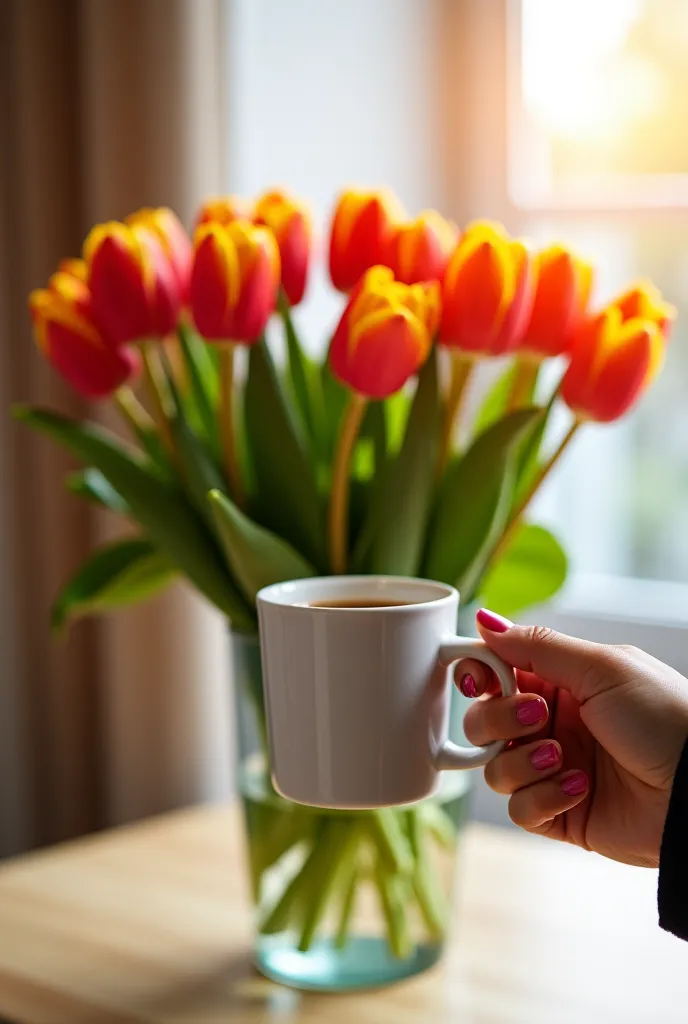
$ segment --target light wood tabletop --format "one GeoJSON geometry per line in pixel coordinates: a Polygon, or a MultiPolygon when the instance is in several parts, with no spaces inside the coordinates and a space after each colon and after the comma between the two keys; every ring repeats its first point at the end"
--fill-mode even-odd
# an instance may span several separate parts
{"type": "Polygon", "coordinates": [[[565,846],[503,830],[469,826],[461,849],[454,936],[443,964],[426,974],[381,992],[346,996],[304,995],[263,980],[250,966],[251,919],[242,861],[238,811],[232,807],[194,809],[22,858],[0,868],[0,1017],[26,1024],[292,1024],[317,1021],[326,1024],[517,1024],[677,1024],[688,1021],[688,947],[657,929],[655,904],[656,872],[622,867],[565,846]]]}

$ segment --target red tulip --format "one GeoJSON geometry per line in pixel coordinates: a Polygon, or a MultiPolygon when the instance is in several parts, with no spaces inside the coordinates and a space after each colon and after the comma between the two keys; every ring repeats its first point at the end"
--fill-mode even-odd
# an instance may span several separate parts
{"type": "Polygon", "coordinates": [[[334,287],[344,292],[350,292],[367,269],[385,263],[393,227],[401,220],[402,210],[395,196],[387,190],[366,193],[351,190],[343,192],[337,202],[331,228],[329,252],[329,262],[330,274],[334,287]]]}
{"type": "Polygon", "coordinates": [[[443,305],[440,338],[442,344],[465,352],[486,355],[500,355],[515,348],[521,339],[531,313],[535,283],[531,257],[523,243],[508,237],[500,226],[487,223],[475,223],[466,229],[450,258],[444,278],[442,292],[443,305]]]}
{"type": "Polygon", "coordinates": [[[336,330],[330,349],[330,366],[336,377],[360,394],[370,398],[382,399],[399,390],[426,360],[439,319],[439,287],[435,282],[408,286],[395,280],[390,268],[375,266],[366,273],[353,293],[336,330]]]}
{"type": "Polygon", "coordinates": [[[88,399],[106,398],[133,376],[138,368],[138,355],[127,348],[114,348],[103,339],[90,317],[91,297],[87,285],[76,273],[81,271],[81,261],[66,261],[51,279],[49,288],[31,292],[29,302],[37,343],[48,360],[70,385],[88,399]]]}
{"type": "Polygon", "coordinates": [[[624,316],[628,305],[623,297],[620,303],[613,303],[597,315],[588,319],[579,330],[573,344],[571,362],[562,382],[561,395],[578,418],[600,421],[612,421],[624,414],[642,395],[657,375],[662,365],[665,351],[665,339],[662,324],[655,320],[624,316]]]}
{"type": "Polygon", "coordinates": [[[434,210],[427,210],[415,220],[398,225],[392,233],[385,262],[393,271],[396,279],[408,284],[431,280],[441,280],[444,275],[450,255],[457,242],[457,230],[434,210]]]}
{"type": "Polygon", "coordinates": [[[194,240],[194,258],[191,277],[190,302],[192,314],[197,330],[206,340],[254,342],[260,337],[275,307],[280,278],[279,252],[274,236],[268,229],[243,221],[234,221],[226,227],[213,223],[202,224],[197,230],[194,240]]]}
{"type": "Polygon", "coordinates": [[[164,337],[176,328],[183,300],[183,296],[169,260],[156,234],[140,222],[129,226],[117,221],[93,227],[84,245],[84,255],[88,268],[88,281],[92,296],[94,317],[104,337],[116,345],[164,337]]]}
{"type": "Polygon", "coordinates": [[[586,315],[593,281],[593,268],[564,247],[554,246],[537,254],[535,258],[536,284],[533,306],[520,348],[539,356],[556,356],[569,351],[577,330],[586,315]]]}
{"type": "Polygon", "coordinates": [[[305,206],[283,192],[271,191],[263,195],[256,203],[254,214],[254,221],[269,228],[275,237],[279,249],[281,268],[281,284],[292,307],[301,301],[305,291],[311,247],[311,221],[309,212],[305,206]]]}

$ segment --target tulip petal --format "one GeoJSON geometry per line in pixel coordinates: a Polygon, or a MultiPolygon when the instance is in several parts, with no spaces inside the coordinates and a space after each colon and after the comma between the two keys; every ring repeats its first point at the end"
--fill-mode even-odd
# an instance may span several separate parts
{"type": "Polygon", "coordinates": [[[663,361],[664,347],[659,327],[651,321],[629,321],[624,326],[617,343],[609,353],[598,373],[587,410],[588,415],[598,421],[612,421],[624,414],[637,400],[659,370],[663,361]]]}
{"type": "Polygon", "coordinates": [[[514,292],[508,249],[485,239],[475,246],[458,247],[448,266],[445,282],[444,305],[441,334],[448,344],[457,343],[462,350],[475,352],[489,351],[492,341],[496,336],[514,292]]]}
{"type": "Polygon", "coordinates": [[[536,260],[538,277],[531,317],[525,335],[524,347],[543,355],[554,356],[564,352],[581,314],[584,310],[589,296],[591,283],[591,268],[580,263],[572,254],[562,247],[554,247],[539,254],[536,260]]]}
{"type": "Polygon", "coordinates": [[[329,253],[330,276],[336,289],[347,292],[352,289],[366,270],[375,265],[385,263],[393,224],[400,218],[400,207],[395,197],[385,189],[378,192],[366,193],[351,191],[343,193],[337,204],[331,229],[329,253]]]}
{"type": "Polygon", "coordinates": [[[228,340],[232,339],[230,316],[231,305],[238,297],[239,271],[238,255],[235,248],[227,243],[225,235],[215,225],[199,228],[195,244],[195,253],[191,276],[190,293],[190,303],[195,326],[204,338],[212,340],[228,340]]]}
{"type": "Polygon", "coordinates": [[[60,323],[52,322],[46,326],[46,354],[49,361],[71,386],[85,397],[92,399],[106,398],[138,371],[138,354],[127,348],[114,349],[100,342],[96,343],[60,323]]]}
{"type": "Polygon", "coordinates": [[[356,391],[371,398],[382,399],[398,391],[423,363],[429,352],[429,339],[421,322],[406,310],[400,310],[391,314],[383,310],[371,314],[357,325],[350,338],[348,382],[356,391]]]}

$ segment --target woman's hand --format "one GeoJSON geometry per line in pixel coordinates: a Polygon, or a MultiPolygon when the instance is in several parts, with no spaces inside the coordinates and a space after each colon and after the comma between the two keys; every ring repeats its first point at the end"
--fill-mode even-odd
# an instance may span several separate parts
{"type": "Polygon", "coordinates": [[[481,745],[498,739],[511,741],[508,748],[485,767],[485,778],[493,790],[511,796],[508,810],[513,821],[528,831],[563,840],[629,864],[657,866],[662,835],[673,779],[688,732],[688,680],[661,662],[633,647],[608,647],[560,635],[544,627],[519,627],[484,609],[477,616],[481,635],[492,650],[517,669],[520,694],[506,699],[492,695],[500,691],[490,671],[480,662],[466,659],[456,666],[455,679],[466,697],[486,696],[468,708],[464,729],[470,742],[481,745]]]}

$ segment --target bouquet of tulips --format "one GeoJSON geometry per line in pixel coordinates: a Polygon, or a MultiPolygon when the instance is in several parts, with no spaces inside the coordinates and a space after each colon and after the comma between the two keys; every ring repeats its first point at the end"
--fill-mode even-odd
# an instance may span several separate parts
{"type": "MultiPolygon", "coordinates": [[[[418,575],[457,585],[464,603],[479,599],[507,615],[552,595],[565,579],[567,559],[551,533],[523,520],[531,499],[581,425],[616,420],[635,402],[659,370],[674,313],[651,284],[637,284],[602,309],[589,310],[593,268],[561,245],[534,252],[492,222],[471,223],[462,233],[432,210],[409,222],[389,193],[347,191],[337,201],[328,241],[331,284],[344,295],[343,311],[319,363],[305,355],[291,312],[304,296],[313,247],[311,223],[306,206],[284,192],[269,192],[250,206],[233,197],[209,200],[201,210],[191,239],[170,209],[142,210],[126,220],[95,226],[84,243],[83,258],[62,263],[46,288],[31,294],[30,305],[39,347],[56,370],[88,400],[113,399],[131,436],[127,442],[108,430],[45,410],[18,408],[17,416],[62,443],[85,464],[67,482],[71,490],[136,524],[135,534],[97,551],[66,585],[54,604],[54,624],[150,596],[179,575],[184,576],[244,634],[256,631],[255,595],[266,584],[310,575],[348,572],[418,575]],[[507,356],[491,388],[469,419],[466,402],[479,362],[507,356]],[[562,363],[559,384],[543,396],[540,368],[554,357],[562,363]],[[562,436],[551,437],[552,409],[561,401],[570,409],[570,425],[562,436]],[[282,323],[282,339],[268,345],[264,335],[272,318],[282,323]]],[[[430,932],[438,931],[439,903],[421,856],[426,818],[418,812],[387,811],[371,817],[365,833],[394,952],[405,953],[403,891],[417,901],[430,932]]],[[[358,846],[340,835],[332,864],[308,874],[318,843],[265,922],[301,928],[301,949],[312,941],[333,878],[349,878],[358,846]]],[[[277,844],[280,857],[305,835],[292,827],[290,842],[277,844]]],[[[362,815],[348,821],[360,840],[362,815]]]]}

